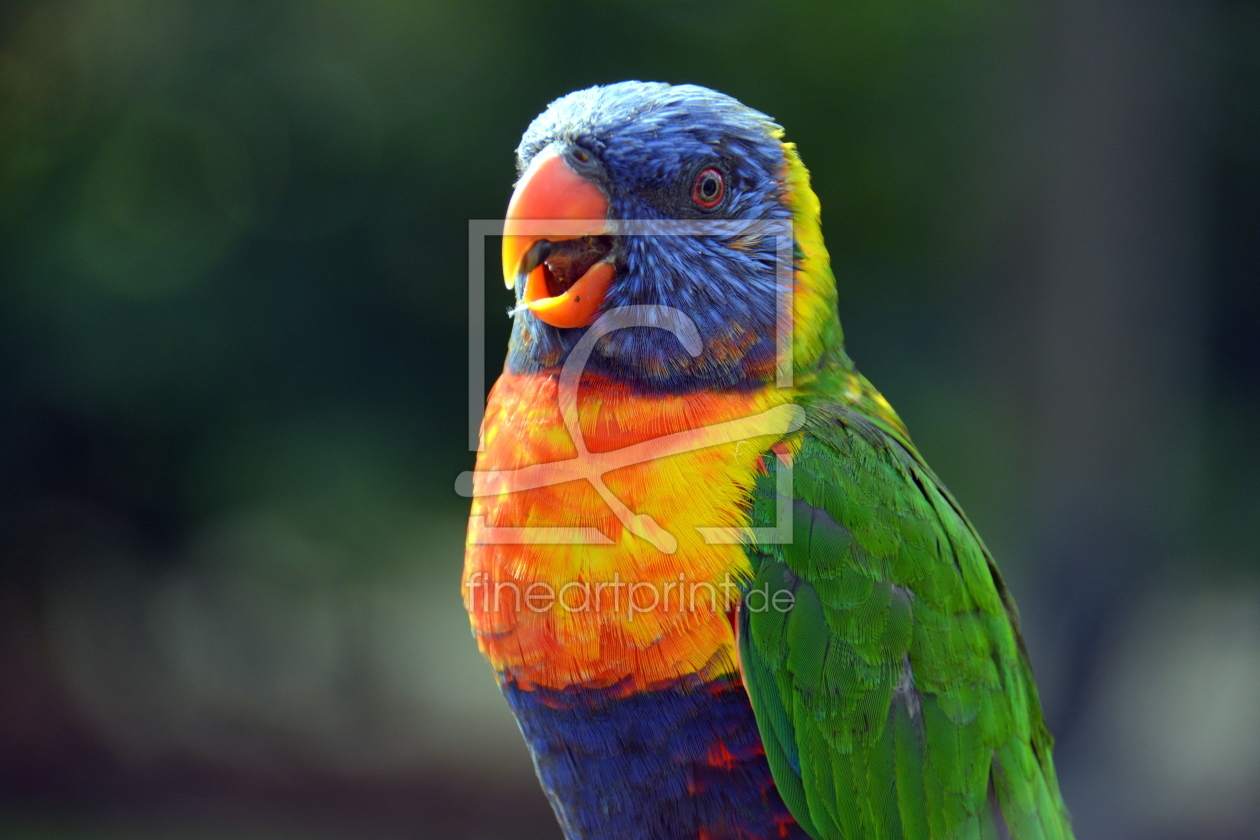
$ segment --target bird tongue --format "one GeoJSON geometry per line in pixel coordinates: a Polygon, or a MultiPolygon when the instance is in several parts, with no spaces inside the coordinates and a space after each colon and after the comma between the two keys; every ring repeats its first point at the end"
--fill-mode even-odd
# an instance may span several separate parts
{"type": "Polygon", "coordinates": [[[564,293],[594,265],[608,255],[612,247],[612,240],[610,236],[584,236],[579,238],[564,240],[552,243],[544,261],[548,270],[546,278],[547,291],[550,296],[556,296],[564,293]]]}

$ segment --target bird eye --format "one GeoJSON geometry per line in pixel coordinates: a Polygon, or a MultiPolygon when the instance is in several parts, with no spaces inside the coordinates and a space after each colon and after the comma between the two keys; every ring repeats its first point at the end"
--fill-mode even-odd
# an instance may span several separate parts
{"type": "Polygon", "coordinates": [[[702,208],[711,209],[720,203],[724,195],[725,190],[723,174],[718,170],[713,168],[707,168],[699,173],[693,186],[692,195],[693,201],[702,208]]]}

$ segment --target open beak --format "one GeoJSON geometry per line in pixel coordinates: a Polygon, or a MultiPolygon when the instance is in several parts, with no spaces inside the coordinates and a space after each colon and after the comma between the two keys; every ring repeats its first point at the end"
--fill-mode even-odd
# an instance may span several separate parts
{"type": "Polygon", "coordinates": [[[608,200],[593,182],[574,171],[556,149],[547,149],[537,155],[520,180],[508,206],[503,238],[503,266],[505,283],[510,290],[524,277],[523,304],[545,323],[562,328],[584,327],[593,321],[616,272],[611,260],[612,238],[607,232],[608,200]]]}

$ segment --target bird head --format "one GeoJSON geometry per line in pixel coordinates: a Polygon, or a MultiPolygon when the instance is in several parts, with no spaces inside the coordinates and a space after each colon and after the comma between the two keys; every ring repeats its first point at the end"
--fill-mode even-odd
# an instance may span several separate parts
{"type": "Polygon", "coordinates": [[[519,179],[507,212],[503,251],[505,282],[518,296],[508,366],[516,373],[558,367],[587,329],[605,313],[626,306],[669,307],[690,319],[703,345],[694,356],[673,332],[646,326],[621,329],[602,338],[586,368],[645,389],[670,391],[755,386],[774,380],[779,330],[790,329],[795,368],[809,368],[829,346],[840,346],[834,286],[818,227],[818,205],[798,156],[773,120],[727,96],[699,86],[627,82],[575,92],[553,102],[527,129],[517,150],[519,179]],[[634,225],[672,222],[766,222],[763,226],[731,224],[722,230],[695,224],[676,236],[666,224],[650,235],[635,233],[634,225]],[[790,315],[783,316],[779,293],[787,275],[792,288],[790,315]],[[772,231],[790,231],[790,248],[772,231]],[[538,220],[553,222],[554,233],[538,220]]]}

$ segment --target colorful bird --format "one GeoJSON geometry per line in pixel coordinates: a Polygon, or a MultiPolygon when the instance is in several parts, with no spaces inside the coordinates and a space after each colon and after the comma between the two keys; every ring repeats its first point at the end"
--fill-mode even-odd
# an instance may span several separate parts
{"type": "Polygon", "coordinates": [[[627,82],[575,92],[552,103],[528,128],[517,151],[520,178],[508,209],[503,248],[505,279],[518,300],[505,370],[489,397],[476,470],[463,587],[475,635],[520,725],[544,789],[569,840],[975,838],[1072,838],[1014,603],[989,553],[959,506],[922,459],[892,407],[855,368],[843,346],[834,281],[806,168],[775,122],[729,97],[698,86],[627,82]]]}

